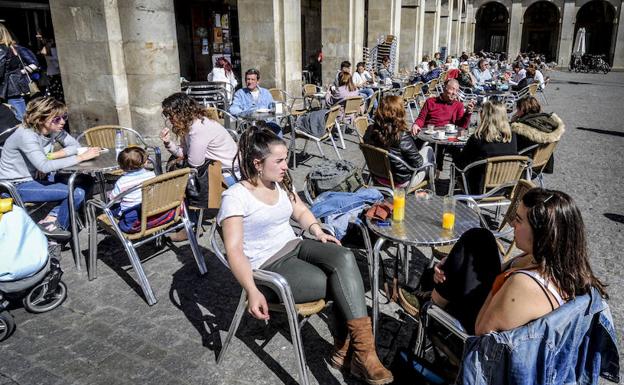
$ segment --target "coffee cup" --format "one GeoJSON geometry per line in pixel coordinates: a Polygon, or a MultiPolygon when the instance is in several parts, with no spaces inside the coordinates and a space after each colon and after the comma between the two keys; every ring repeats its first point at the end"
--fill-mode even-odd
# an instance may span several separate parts
{"type": "Polygon", "coordinates": [[[456,130],[455,125],[451,124],[447,124],[446,126],[445,124],[445,131],[448,133],[457,131],[456,130]]]}
{"type": "Polygon", "coordinates": [[[446,133],[443,131],[436,131],[434,134],[434,138],[439,139],[445,139],[446,137],[446,133]]]}

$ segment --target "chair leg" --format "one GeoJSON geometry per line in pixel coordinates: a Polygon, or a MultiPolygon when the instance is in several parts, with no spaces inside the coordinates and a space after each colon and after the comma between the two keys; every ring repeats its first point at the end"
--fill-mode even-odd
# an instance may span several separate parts
{"type": "Polygon", "coordinates": [[[322,149],[322,147],[320,143],[320,141],[315,141],[316,144],[319,151],[319,152],[323,158],[327,158],[326,157],[322,149]]]}
{"type": "MultiPolygon", "coordinates": [[[[182,218],[187,235],[191,248],[194,257],[198,266],[199,270],[202,275],[206,273],[207,269],[203,255],[200,250],[197,240],[193,231],[192,230],[192,226],[189,219],[188,219],[185,214],[182,218]]],[[[196,225],[199,226],[199,223],[196,225]]]]}
{"type": "Polygon", "coordinates": [[[198,217],[196,225],[195,234],[196,238],[199,238],[202,232],[203,228],[203,218],[204,210],[202,207],[199,211],[198,217]]]}
{"type": "Polygon", "coordinates": [[[342,132],[340,125],[336,120],[335,126],[340,140],[341,147],[344,149],[346,149],[346,147],[342,132]]]}
{"type": "Polygon", "coordinates": [[[141,287],[147,301],[148,305],[153,306],[157,301],[157,300],[150,285],[140,261],[138,254],[136,250],[130,241],[123,239],[122,242],[131,262],[132,266],[136,273],[141,287]]]}
{"type": "Polygon", "coordinates": [[[238,305],[233,318],[227,335],[217,358],[217,365],[220,365],[230,344],[232,338],[235,334],[238,328],[243,315],[245,311],[246,307],[247,298],[245,290],[243,288],[241,295],[238,305]]]}
{"type": "Polygon", "coordinates": [[[334,139],[332,135],[329,136],[329,137],[332,143],[332,145],[337,155],[338,159],[342,160],[341,156],[338,149],[334,139]]]}
{"type": "Polygon", "coordinates": [[[87,268],[88,272],[88,279],[89,281],[93,280],[97,278],[97,219],[95,213],[96,208],[92,205],[88,205],[87,212],[88,219],[89,249],[89,260],[87,268]]]}
{"type": "Polygon", "coordinates": [[[284,304],[288,318],[292,341],[294,350],[295,350],[299,374],[300,384],[305,385],[309,385],[309,381],[307,371],[307,367],[300,329],[299,317],[295,307],[295,304],[292,295],[284,295],[281,299],[284,304]]]}

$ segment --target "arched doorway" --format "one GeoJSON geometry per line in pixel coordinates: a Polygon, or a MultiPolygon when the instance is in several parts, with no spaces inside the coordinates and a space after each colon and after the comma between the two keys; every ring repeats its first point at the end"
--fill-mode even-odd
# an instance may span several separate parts
{"type": "Polygon", "coordinates": [[[475,52],[483,50],[487,52],[507,52],[507,46],[508,26],[509,14],[507,8],[499,2],[490,2],[481,6],[477,11],[476,16],[475,37],[474,48],[475,52]]]}
{"type": "Polygon", "coordinates": [[[579,28],[583,27],[586,31],[586,52],[590,54],[602,54],[606,55],[607,61],[612,64],[615,43],[613,44],[615,39],[614,34],[615,30],[614,26],[615,10],[612,4],[602,0],[593,0],[581,7],[576,15],[575,35],[579,28]]]}
{"type": "Polygon", "coordinates": [[[524,15],[523,30],[522,34],[521,47],[521,52],[533,52],[545,55],[547,61],[555,60],[557,53],[559,34],[559,10],[555,4],[545,1],[540,1],[529,6],[524,15]]]}

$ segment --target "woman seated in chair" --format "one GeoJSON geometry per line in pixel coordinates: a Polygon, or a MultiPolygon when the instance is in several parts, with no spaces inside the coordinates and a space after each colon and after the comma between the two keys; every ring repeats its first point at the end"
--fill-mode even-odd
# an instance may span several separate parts
{"type": "Polygon", "coordinates": [[[352,82],[352,75],[347,72],[341,72],[339,80],[339,87],[331,90],[326,96],[326,101],[328,108],[336,104],[349,97],[360,96],[358,89],[352,82]]]}
{"type": "MultiPolygon", "coordinates": [[[[526,148],[538,144],[543,144],[552,143],[560,140],[565,130],[565,126],[562,120],[554,113],[543,113],[540,105],[537,99],[531,96],[527,96],[520,99],[516,102],[516,112],[511,121],[511,131],[517,135],[517,145],[519,153],[526,148]]],[[[550,159],[544,170],[547,173],[552,173],[554,165],[554,154],[550,159]]]]}
{"type": "MultiPolygon", "coordinates": [[[[419,151],[405,120],[405,109],[402,97],[398,96],[385,96],[382,101],[374,116],[374,123],[368,127],[363,139],[366,144],[381,148],[400,158],[411,167],[418,168],[422,166],[425,160],[434,164],[434,156],[431,147],[425,146],[419,151]]],[[[425,172],[421,172],[412,180],[412,171],[402,163],[390,156],[390,165],[395,186],[407,187],[409,190],[424,180],[425,172]]],[[[378,180],[380,184],[390,185],[390,180],[378,180]]]]}
{"type": "Polygon", "coordinates": [[[517,85],[512,85],[512,90],[515,91],[519,91],[527,87],[533,83],[534,83],[535,79],[535,75],[536,73],[535,68],[530,67],[526,69],[526,76],[522,79],[521,79],[517,85]]]}
{"type": "MultiPolygon", "coordinates": [[[[511,131],[507,116],[506,108],[501,102],[491,101],[485,103],[482,107],[480,114],[480,123],[473,135],[469,138],[461,152],[457,153],[453,156],[453,161],[456,166],[461,169],[476,161],[492,157],[508,155],[517,155],[517,151],[516,136],[511,131]]],[[[465,193],[472,194],[480,194],[483,185],[484,171],[483,166],[475,169],[470,170],[467,176],[469,190],[465,193]]]]}
{"type": "Polygon", "coordinates": [[[287,172],[287,144],[270,130],[265,128],[252,127],[243,133],[239,143],[238,159],[243,179],[223,193],[222,204],[217,220],[223,231],[225,249],[232,273],[247,293],[249,313],[257,319],[267,320],[269,316],[267,301],[276,301],[276,296],[272,291],[256,286],[252,274],[252,269],[262,269],[278,273],[284,277],[291,287],[295,302],[302,303],[332,297],[335,302],[337,320],[334,350],[330,359],[331,366],[341,369],[347,366],[348,353],[352,355],[350,366],[351,373],[372,384],[386,384],[392,382],[393,376],[381,363],[377,357],[370,319],[367,315],[362,278],[353,254],[332,236],[325,233],[313,215],[294,191],[290,178],[287,172]],[[295,235],[289,222],[290,218],[295,220],[303,229],[307,229],[318,240],[303,240],[295,235]]]}
{"type": "MultiPolygon", "coordinates": [[[[100,154],[100,148],[88,148],[83,154],[77,155],[79,143],[63,129],[68,118],[66,105],[53,98],[45,97],[31,100],[27,106],[22,125],[5,141],[0,158],[0,180],[11,181],[24,202],[60,202],[38,223],[44,232],[62,237],[70,237],[68,230],[70,224],[69,209],[69,192],[66,179],[67,175],[57,174],[49,175],[53,172],[96,157],[100,154]],[[54,152],[54,146],[57,142],[63,148],[54,152]]],[[[85,187],[75,187],[73,193],[74,205],[77,210],[85,200],[85,187]]]]}
{"type": "Polygon", "coordinates": [[[588,293],[593,286],[606,299],[605,285],[595,276],[589,264],[584,224],[580,211],[570,196],[562,192],[535,188],[530,190],[523,196],[512,224],[514,228],[516,246],[524,253],[501,265],[497,242],[492,233],[485,229],[472,229],[465,233],[453,248],[448,257],[443,259],[435,268],[434,280],[435,284],[432,294],[433,302],[444,308],[461,322],[469,334],[480,335],[495,331],[511,330],[543,316],[556,309],[569,300],[588,293]]]}

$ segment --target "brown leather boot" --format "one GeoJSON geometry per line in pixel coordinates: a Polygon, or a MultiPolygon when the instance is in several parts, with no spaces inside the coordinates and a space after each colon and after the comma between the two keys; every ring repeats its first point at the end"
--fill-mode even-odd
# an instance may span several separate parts
{"type": "Polygon", "coordinates": [[[179,242],[186,241],[188,238],[185,229],[182,229],[174,233],[170,233],[166,236],[173,242],[179,242]]]}
{"type": "Polygon", "coordinates": [[[348,357],[351,352],[349,351],[350,343],[350,337],[348,334],[345,339],[341,339],[334,336],[334,344],[331,356],[329,360],[329,364],[334,368],[339,370],[348,369],[349,365],[348,357]]]}
{"type": "Polygon", "coordinates": [[[372,385],[379,385],[391,383],[394,379],[392,373],[384,367],[377,356],[370,317],[364,317],[347,321],[347,325],[351,336],[351,344],[353,351],[350,370],[352,375],[359,378],[372,385]]]}

